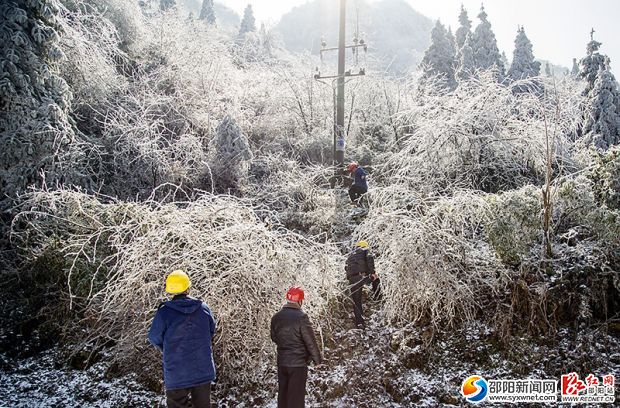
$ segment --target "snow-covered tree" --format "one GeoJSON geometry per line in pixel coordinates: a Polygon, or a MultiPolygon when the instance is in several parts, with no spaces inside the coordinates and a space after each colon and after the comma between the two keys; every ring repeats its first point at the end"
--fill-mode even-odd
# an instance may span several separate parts
{"type": "Polygon", "coordinates": [[[576,58],[573,58],[573,63],[572,67],[571,72],[570,74],[574,77],[577,77],[579,74],[579,66],[576,58]]]}
{"type": "Polygon", "coordinates": [[[455,64],[455,59],[457,54],[457,50],[456,41],[454,34],[452,32],[451,27],[448,27],[447,37],[448,39],[450,49],[449,52],[453,59],[453,67],[455,64]]]}
{"type": "Polygon", "coordinates": [[[503,51],[502,50],[501,56],[501,60],[504,67],[509,67],[510,65],[509,61],[505,52],[503,51]]]}
{"type": "Polygon", "coordinates": [[[464,43],[459,52],[458,60],[458,64],[455,75],[457,80],[460,82],[470,79],[476,69],[475,64],[472,46],[472,37],[471,33],[467,35],[464,43]]]}
{"type": "Polygon", "coordinates": [[[263,50],[267,56],[271,56],[273,52],[274,48],[276,48],[276,40],[271,30],[267,29],[264,23],[262,23],[258,34],[260,45],[263,50]]]}
{"type": "Polygon", "coordinates": [[[35,1],[13,0],[0,2],[0,101],[0,183],[0,200],[44,179],[52,183],[57,181],[66,182],[71,180],[71,173],[62,167],[72,161],[67,155],[74,147],[75,134],[68,118],[72,96],[70,89],[65,80],[57,75],[57,63],[66,57],[58,45],[59,38],[57,16],[59,9],[56,0],[41,0],[35,1]]]}
{"type": "Polygon", "coordinates": [[[166,11],[176,6],[176,0],[160,0],[160,4],[159,6],[161,11],[166,11]]]}
{"type": "Polygon", "coordinates": [[[593,39],[593,30],[591,36],[591,40],[587,45],[587,54],[579,63],[579,77],[586,80],[586,87],[584,91],[584,95],[587,95],[594,86],[594,83],[600,70],[605,64],[605,56],[598,52],[602,43],[599,42],[593,39]]]}
{"type": "Polygon", "coordinates": [[[587,144],[591,144],[601,149],[607,149],[612,146],[620,143],[620,92],[616,81],[609,69],[609,59],[606,63],[600,67],[598,74],[593,87],[589,94],[584,115],[584,122],[582,131],[584,136],[584,140],[587,144]]]}
{"type": "Polygon", "coordinates": [[[474,59],[477,68],[485,69],[496,68],[498,71],[498,79],[504,76],[504,66],[501,59],[501,55],[498,48],[496,38],[490,23],[487,18],[488,16],[482,5],[478,18],[480,19],[480,23],[476,28],[474,32],[472,46],[474,53],[474,59]]]}
{"type": "Polygon", "coordinates": [[[448,32],[440,21],[437,21],[431,33],[431,43],[429,47],[425,52],[424,56],[421,63],[422,73],[422,81],[435,77],[441,77],[446,87],[452,89],[455,87],[454,70],[455,55],[454,54],[454,46],[448,32]]]}
{"type": "Polygon", "coordinates": [[[525,79],[538,76],[540,75],[540,62],[535,61],[532,49],[532,44],[526,35],[523,27],[518,29],[515,41],[515,47],[512,62],[507,74],[509,78],[516,81],[517,80],[525,79]]]}
{"type": "Polygon", "coordinates": [[[459,17],[460,27],[456,30],[455,39],[457,51],[461,49],[465,43],[466,37],[472,34],[471,29],[472,25],[470,20],[469,20],[467,12],[463,5],[461,5],[461,11],[459,17]]]}
{"type": "Polygon", "coordinates": [[[248,168],[247,163],[253,157],[247,137],[243,133],[233,117],[228,114],[220,123],[216,129],[214,138],[211,142],[211,148],[214,156],[211,162],[213,172],[217,179],[221,187],[228,188],[237,186],[238,182],[247,172],[248,168]]]}
{"type": "Polygon", "coordinates": [[[214,9],[214,5],[213,0],[203,0],[201,11],[199,17],[199,19],[204,20],[209,24],[214,25],[216,24],[216,17],[214,9]]]}
{"type": "Polygon", "coordinates": [[[247,33],[256,31],[255,18],[253,12],[252,5],[248,4],[244,11],[243,18],[240,25],[239,34],[242,35],[247,33]]]}
{"type": "Polygon", "coordinates": [[[545,74],[547,77],[551,77],[552,75],[552,71],[549,62],[545,62],[545,74]]]}

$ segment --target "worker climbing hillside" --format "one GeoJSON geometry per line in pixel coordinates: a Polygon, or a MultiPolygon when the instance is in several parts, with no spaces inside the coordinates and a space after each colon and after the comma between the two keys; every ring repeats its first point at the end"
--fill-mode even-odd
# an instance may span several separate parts
{"type": "Polygon", "coordinates": [[[372,288],[372,296],[375,301],[381,299],[380,280],[375,271],[374,257],[369,252],[370,247],[367,241],[362,240],[357,243],[356,247],[346,260],[345,270],[349,285],[350,295],[353,301],[355,324],[357,328],[365,328],[362,305],[362,289],[364,285],[370,284],[372,288]]]}
{"type": "Polygon", "coordinates": [[[359,201],[363,194],[366,194],[368,190],[367,177],[367,172],[356,162],[351,162],[347,167],[348,172],[350,173],[353,179],[353,183],[349,189],[349,195],[351,200],[353,204],[359,205],[359,201]]]}

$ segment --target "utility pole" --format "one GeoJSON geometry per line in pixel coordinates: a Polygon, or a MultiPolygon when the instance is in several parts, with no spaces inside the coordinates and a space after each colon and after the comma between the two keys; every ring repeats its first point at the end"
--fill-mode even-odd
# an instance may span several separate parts
{"type": "Polygon", "coordinates": [[[346,45],[346,0],[340,0],[339,27],[339,38],[338,47],[327,48],[325,40],[322,40],[321,59],[323,59],[323,53],[338,50],[338,66],[337,75],[332,75],[322,76],[317,66],[314,77],[316,80],[329,79],[336,79],[337,85],[337,94],[335,100],[335,112],[333,158],[334,165],[337,166],[336,175],[340,174],[339,169],[342,169],[344,164],[345,142],[344,110],[345,110],[345,78],[365,75],[365,69],[361,67],[357,73],[353,73],[349,70],[345,70],[345,56],[346,49],[351,49],[356,57],[358,57],[358,49],[361,48],[366,52],[368,48],[363,39],[358,39],[359,34],[356,32],[353,45],[346,45]]]}
{"type": "Polygon", "coordinates": [[[340,167],[344,166],[345,135],[344,128],[345,82],[345,61],[346,33],[345,29],[346,19],[346,0],[340,0],[339,36],[338,57],[337,99],[336,118],[335,132],[334,136],[335,140],[335,146],[334,163],[340,167]]]}

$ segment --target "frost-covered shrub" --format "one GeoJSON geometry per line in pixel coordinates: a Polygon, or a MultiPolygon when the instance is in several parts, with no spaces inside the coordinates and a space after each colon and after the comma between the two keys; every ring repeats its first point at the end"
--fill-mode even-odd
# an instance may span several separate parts
{"type": "Polygon", "coordinates": [[[148,197],[153,189],[162,184],[171,183],[189,188],[198,188],[210,185],[210,173],[207,154],[208,135],[207,130],[196,125],[187,118],[187,107],[178,95],[162,95],[149,87],[143,85],[136,89],[131,89],[123,96],[107,102],[107,112],[103,122],[100,142],[105,152],[101,158],[101,178],[105,185],[106,190],[121,198],[135,196],[148,197]]]}
{"type": "Polygon", "coordinates": [[[60,62],[60,73],[69,85],[74,98],[73,111],[78,120],[78,127],[89,133],[98,130],[97,112],[103,109],[108,99],[112,98],[126,87],[128,81],[121,73],[129,74],[129,64],[128,57],[119,47],[141,38],[143,34],[141,15],[136,3],[112,0],[65,0],[60,10],[59,23],[63,30],[59,45],[67,57],[60,62]]]}
{"type": "Polygon", "coordinates": [[[558,187],[556,216],[562,221],[561,227],[566,230],[568,226],[578,227],[586,231],[581,234],[580,240],[592,240],[591,245],[598,248],[611,257],[611,262],[620,262],[620,211],[608,208],[604,205],[600,205],[597,201],[595,184],[585,176],[580,176],[564,182],[558,187]]]}
{"type": "Polygon", "coordinates": [[[284,154],[307,163],[332,163],[333,121],[331,98],[331,89],[324,85],[318,83],[303,70],[303,64],[311,64],[306,58],[301,58],[276,69],[260,66],[251,66],[246,70],[246,74],[241,77],[244,97],[242,103],[243,125],[254,151],[265,153],[284,154]]]}
{"type": "Polygon", "coordinates": [[[620,146],[617,146],[604,153],[597,154],[595,166],[591,173],[590,178],[595,182],[594,189],[597,200],[612,209],[620,210],[620,146]]]}
{"type": "Polygon", "coordinates": [[[447,325],[475,318],[482,301],[493,297],[506,281],[506,270],[482,236],[481,231],[484,220],[488,218],[489,206],[484,197],[477,194],[462,192],[451,198],[442,198],[417,202],[408,210],[386,211],[380,206],[372,207],[369,215],[356,231],[354,238],[368,239],[377,255],[377,271],[381,277],[385,292],[385,307],[388,318],[397,324],[420,321],[437,325],[447,325]]]}
{"type": "Polygon", "coordinates": [[[305,309],[314,321],[317,328],[321,328],[326,317],[328,303],[337,292],[336,284],[343,261],[332,244],[321,244],[282,229],[274,229],[259,220],[252,208],[232,197],[204,195],[195,201],[164,204],[155,202],[133,203],[104,199],[66,190],[53,192],[37,191],[27,196],[15,225],[20,227],[12,233],[29,260],[35,260],[50,247],[66,259],[64,291],[71,304],[86,316],[84,338],[74,339],[92,343],[106,343],[113,339],[119,362],[155,365],[160,358],[154,354],[152,360],[144,361],[146,333],[158,304],[164,299],[163,284],[166,274],[175,269],[186,269],[192,280],[192,295],[205,300],[213,310],[219,326],[215,340],[215,358],[222,377],[229,381],[257,381],[263,378],[275,354],[269,335],[269,323],[272,315],[282,305],[286,288],[295,284],[302,285],[306,292],[305,309]]]}
{"type": "Polygon", "coordinates": [[[463,81],[454,92],[448,94],[426,93],[420,96],[420,104],[402,114],[401,123],[407,124],[411,132],[402,144],[403,148],[391,157],[385,165],[384,173],[391,183],[401,183],[408,188],[425,193],[448,191],[460,188],[470,188],[490,192],[503,191],[541,181],[546,170],[546,133],[550,134],[553,161],[568,162],[565,136],[574,132],[576,119],[571,116],[575,110],[572,105],[577,102],[573,99],[562,99],[563,104],[559,109],[553,100],[543,100],[531,94],[513,95],[511,89],[495,82],[492,72],[482,72],[480,80],[463,81]]]}
{"type": "Polygon", "coordinates": [[[302,165],[296,161],[279,156],[266,156],[253,162],[248,184],[241,191],[258,206],[267,209],[266,214],[271,222],[275,224],[280,224],[291,230],[300,230],[314,234],[329,232],[334,217],[338,217],[335,211],[336,200],[333,192],[325,188],[328,184],[329,177],[333,174],[333,170],[323,167],[302,165]]]}
{"type": "Polygon", "coordinates": [[[485,198],[489,205],[489,219],[485,223],[484,229],[489,243],[504,263],[511,265],[517,265],[525,258],[529,257],[532,247],[539,242],[542,237],[541,210],[541,191],[533,186],[527,186],[521,189],[493,195],[489,195],[485,198]]]}

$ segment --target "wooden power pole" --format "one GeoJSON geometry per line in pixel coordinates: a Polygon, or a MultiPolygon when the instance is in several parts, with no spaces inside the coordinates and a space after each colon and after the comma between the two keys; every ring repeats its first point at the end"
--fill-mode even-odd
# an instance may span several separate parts
{"type": "Polygon", "coordinates": [[[346,33],[345,29],[346,19],[346,0],[340,0],[339,29],[338,64],[337,93],[336,123],[335,130],[334,163],[340,167],[344,166],[345,135],[344,128],[345,82],[345,59],[346,33]]]}
{"type": "Polygon", "coordinates": [[[365,75],[365,68],[360,68],[358,73],[353,73],[349,70],[345,70],[345,65],[346,49],[353,49],[354,54],[357,56],[358,48],[362,48],[367,52],[367,46],[363,39],[358,39],[358,33],[356,32],[353,45],[346,45],[346,0],[340,0],[339,25],[339,38],[338,47],[326,48],[326,43],[322,40],[321,57],[323,59],[323,52],[338,50],[338,68],[337,75],[332,75],[322,76],[317,67],[317,72],[313,77],[318,80],[325,79],[336,79],[337,83],[337,92],[335,104],[334,142],[333,152],[334,154],[334,164],[341,169],[344,165],[345,141],[345,128],[344,124],[345,118],[345,83],[346,77],[351,77],[365,75]]]}

